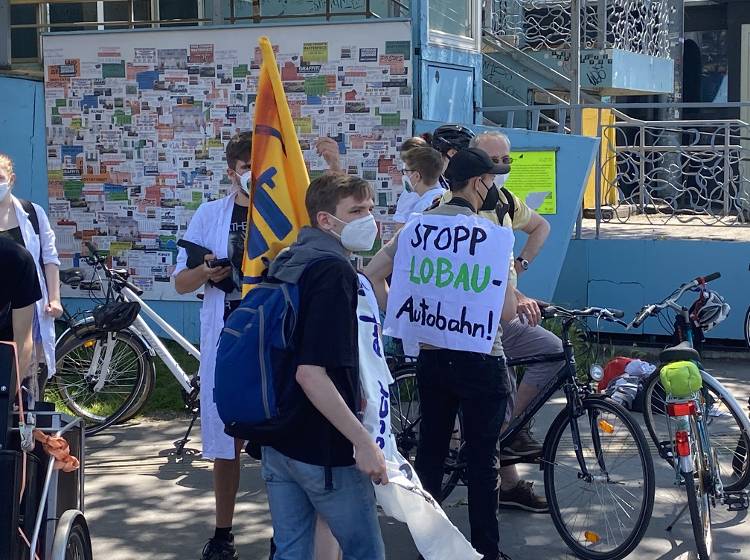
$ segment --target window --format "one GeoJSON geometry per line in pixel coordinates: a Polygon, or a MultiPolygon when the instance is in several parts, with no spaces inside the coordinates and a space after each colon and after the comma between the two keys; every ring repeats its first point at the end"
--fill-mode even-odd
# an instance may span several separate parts
{"type": "Polygon", "coordinates": [[[36,29],[36,6],[32,5],[11,5],[11,57],[14,59],[29,59],[33,60],[38,58],[39,52],[36,29]]]}
{"type": "Polygon", "coordinates": [[[455,0],[430,0],[429,5],[429,28],[432,30],[461,37],[472,38],[474,33],[472,33],[471,0],[453,1],[455,0]]]}
{"type": "Polygon", "coordinates": [[[371,18],[408,17],[410,0],[82,0],[77,2],[69,0],[11,0],[11,55],[14,62],[41,63],[40,33],[53,32],[187,26],[220,23],[256,23],[282,20],[308,22],[334,20],[342,18],[371,18]],[[221,7],[218,21],[214,21],[214,5],[217,1],[221,7]]]}
{"type": "Polygon", "coordinates": [[[450,46],[474,50],[479,50],[480,35],[479,31],[481,12],[480,0],[429,0],[428,14],[429,42],[450,46]]]}

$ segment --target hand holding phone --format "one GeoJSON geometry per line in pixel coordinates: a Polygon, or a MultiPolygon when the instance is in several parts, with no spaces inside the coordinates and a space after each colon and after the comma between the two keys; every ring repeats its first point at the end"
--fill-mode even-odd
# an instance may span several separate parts
{"type": "Polygon", "coordinates": [[[231,260],[228,258],[216,258],[206,261],[206,266],[210,268],[217,268],[231,266],[231,260]]]}

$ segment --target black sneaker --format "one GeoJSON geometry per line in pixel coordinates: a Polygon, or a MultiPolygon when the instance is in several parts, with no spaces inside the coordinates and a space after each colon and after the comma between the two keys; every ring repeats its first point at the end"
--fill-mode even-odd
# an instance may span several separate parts
{"type": "Polygon", "coordinates": [[[514,440],[503,448],[501,452],[502,456],[509,457],[515,456],[518,457],[526,457],[542,454],[542,444],[533,438],[531,431],[531,426],[527,424],[517,435],[514,440]]]}
{"type": "Polygon", "coordinates": [[[235,548],[233,536],[228,540],[220,540],[213,538],[210,539],[203,548],[201,560],[238,560],[239,556],[235,548]]]}
{"type": "Polygon", "coordinates": [[[533,490],[533,482],[529,482],[521,480],[514,489],[506,491],[500,489],[498,502],[499,508],[508,509],[518,509],[534,513],[545,513],[549,512],[548,504],[544,498],[535,494],[533,490]]]}

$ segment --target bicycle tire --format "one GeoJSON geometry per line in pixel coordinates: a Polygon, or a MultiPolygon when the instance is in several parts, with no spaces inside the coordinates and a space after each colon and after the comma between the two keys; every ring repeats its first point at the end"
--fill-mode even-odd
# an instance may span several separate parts
{"type": "MultiPolygon", "coordinates": [[[[419,399],[416,372],[416,365],[408,365],[397,370],[394,375],[394,381],[390,387],[391,425],[398,449],[402,456],[413,464],[416,456],[416,449],[418,444],[420,419],[418,404],[416,406],[416,415],[411,417],[411,412],[415,411],[413,398],[419,399]],[[402,392],[412,398],[405,414],[401,398],[402,392]],[[406,388],[403,392],[401,387],[406,388]]],[[[463,453],[464,443],[462,437],[463,432],[462,416],[459,411],[453,436],[449,454],[446,458],[444,469],[445,473],[441,488],[440,502],[446,499],[462,479],[464,469],[456,466],[463,462],[463,453]]]]}
{"type": "Polygon", "coordinates": [[[694,462],[697,472],[689,473],[681,472],[685,485],[689,510],[693,532],[699,560],[710,560],[712,549],[711,506],[710,499],[706,487],[706,480],[711,476],[707,468],[707,458],[704,451],[701,439],[698,433],[695,418],[691,417],[690,423],[694,441],[696,458],[694,462]]]}
{"type": "Polygon", "coordinates": [[[748,307],[745,316],[744,326],[744,330],[745,340],[748,347],[750,347],[750,307],[748,307]]]}
{"type": "MultiPolygon", "coordinates": [[[[647,440],[635,421],[625,409],[616,403],[601,398],[589,397],[582,401],[583,413],[578,419],[581,448],[587,468],[592,475],[591,481],[580,477],[580,468],[575,455],[572,433],[562,446],[567,429],[571,426],[571,419],[567,407],[556,417],[549,430],[544,446],[546,451],[543,462],[545,491],[553,523],[565,543],[578,557],[590,560],[619,560],[632,552],[641,540],[647,528],[653,510],[655,490],[655,474],[647,440]],[[643,493],[637,518],[633,509],[635,521],[622,542],[610,550],[595,549],[601,541],[609,542],[609,516],[615,517],[612,523],[620,520],[619,514],[623,501],[634,493],[626,489],[624,495],[613,490],[625,486],[632,481],[632,489],[641,488],[643,493]],[[603,472],[597,459],[604,461],[606,468],[609,451],[602,446],[606,438],[609,443],[615,442],[615,433],[617,438],[617,445],[635,444],[636,460],[629,462],[626,466],[624,461],[616,462],[609,461],[608,472],[603,472]],[[577,483],[590,485],[581,490],[572,489],[573,503],[577,505],[588,496],[596,495],[600,501],[584,507],[572,517],[571,523],[566,523],[564,518],[573,508],[561,505],[558,490],[562,492],[577,483]],[[607,539],[603,539],[585,523],[589,518],[593,522],[604,521],[607,539]],[[602,484],[614,501],[612,511],[605,511],[603,500],[606,494],[597,494],[602,484]],[[589,459],[586,455],[585,440],[586,428],[590,428],[593,450],[589,459]],[[580,512],[584,512],[584,529],[579,535],[569,526],[578,521],[580,512]],[[557,479],[557,473],[570,474],[574,482],[567,485],[557,479]],[[609,472],[620,465],[624,470],[622,475],[609,472]],[[594,435],[594,425],[600,445],[597,452],[594,435]],[[613,429],[603,437],[599,430],[613,429]],[[638,462],[642,472],[634,472],[638,462]],[[573,467],[565,467],[564,461],[570,463],[573,467]],[[588,424],[579,420],[589,418],[588,424]],[[623,479],[632,475],[632,480],[623,479]]],[[[625,535],[621,526],[620,534],[625,535]]]]}
{"type": "Polygon", "coordinates": [[[397,444],[397,449],[405,459],[412,462],[415,455],[418,438],[418,427],[420,419],[415,366],[405,366],[396,371],[393,376],[395,381],[389,386],[390,400],[391,430],[397,444]],[[405,411],[404,409],[404,398],[408,399],[405,411]]]}
{"type": "MultiPolygon", "coordinates": [[[[728,427],[713,434],[713,421],[709,426],[709,433],[716,447],[719,463],[718,468],[725,491],[732,492],[743,490],[750,482],[750,435],[744,428],[743,423],[740,419],[743,411],[735,399],[728,400],[723,397],[718,387],[714,386],[714,381],[704,376],[702,393],[706,402],[722,402],[732,417],[732,426],[738,429],[726,434],[732,428],[728,427]]],[[[658,371],[648,380],[644,391],[643,414],[647,429],[654,446],[658,449],[670,450],[671,442],[667,441],[665,406],[664,391],[658,371]],[[659,418],[663,419],[665,430],[661,432],[659,418]]],[[[673,452],[671,455],[660,454],[672,467],[677,468],[673,452]]]]}
{"type": "Polygon", "coordinates": [[[93,436],[115,423],[126,419],[126,414],[132,412],[129,417],[137,413],[133,406],[139,402],[145,402],[153,388],[155,375],[153,360],[148,350],[140,339],[128,331],[115,332],[113,339],[118,346],[113,351],[112,363],[129,367],[133,371],[124,379],[126,383],[121,391],[111,392],[120,396],[107,401],[98,401],[100,392],[93,393],[93,379],[86,379],[86,374],[92,359],[96,342],[106,338],[106,333],[100,332],[90,333],[80,338],[72,335],[60,341],[56,347],[57,363],[57,371],[49,387],[55,389],[59,397],[72,413],[84,419],[86,436],[93,436]],[[86,399],[86,390],[91,391],[91,397],[86,399]],[[119,348],[123,348],[124,355],[118,354],[119,348]],[[79,390],[73,391],[76,386],[79,390]]]}

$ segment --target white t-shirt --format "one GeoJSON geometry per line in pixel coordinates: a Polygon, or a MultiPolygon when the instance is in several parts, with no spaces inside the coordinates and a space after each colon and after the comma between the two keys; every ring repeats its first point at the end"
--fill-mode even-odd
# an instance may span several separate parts
{"type": "Polygon", "coordinates": [[[394,222],[401,223],[406,223],[411,214],[416,213],[421,213],[430,208],[435,200],[442,197],[445,191],[441,185],[437,184],[420,196],[414,192],[402,194],[397,203],[396,210],[393,219],[394,222]]]}

